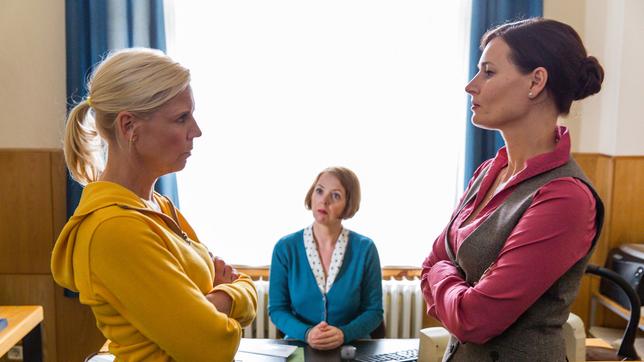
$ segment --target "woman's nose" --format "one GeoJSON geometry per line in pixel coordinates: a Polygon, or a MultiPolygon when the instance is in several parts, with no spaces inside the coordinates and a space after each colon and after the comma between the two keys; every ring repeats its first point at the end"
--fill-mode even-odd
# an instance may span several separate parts
{"type": "Polygon", "coordinates": [[[202,132],[196,120],[194,122],[194,126],[190,136],[193,136],[190,138],[195,138],[200,137],[202,136],[202,132]]]}
{"type": "Polygon", "coordinates": [[[473,94],[478,93],[478,87],[476,83],[477,77],[475,74],[474,78],[470,79],[470,80],[465,86],[465,92],[469,94],[473,94]]]}
{"type": "Polygon", "coordinates": [[[472,95],[475,93],[476,93],[475,81],[476,77],[474,77],[466,84],[465,89],[466,93],[472,95]]]}

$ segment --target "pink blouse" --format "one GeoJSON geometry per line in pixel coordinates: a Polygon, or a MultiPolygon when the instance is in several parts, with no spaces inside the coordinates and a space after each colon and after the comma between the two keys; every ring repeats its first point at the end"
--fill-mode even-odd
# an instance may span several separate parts
{"type": "Polygon", "coordinates": [[[493,163],[475,198],[457,216],[449,230],[444,230],[435,241],[431,252],[423,264],[421,286],[428,309],[428,314],[440,320],[446,328],[462,342],[483,343],[500,334],[516,321],[551,285],[588,252],[595,234],[595,200],[589,188],[582,182],[571,177],[553,180],[537,191],[532,202],[506,241],[495,262],[475,285],[468,285],[448,258],[444,244],[445,232],[450,232],[449,237],[453,250],[457,251],[464,239],[478,227],[511,193],[517,184],[535,175],[565,164],[570,158],[570,137],[566,127],[558,127],[556,134],[557,144],[555,151],[536,156],[527,161],[527,167],[511,178],[467,226],[462,224],[482,201],[501,169],[507,165],[507,155],[505,147],[498,152],[495,158],[487,161],[478,168],[468,186],[488,164],[493,163]]]}

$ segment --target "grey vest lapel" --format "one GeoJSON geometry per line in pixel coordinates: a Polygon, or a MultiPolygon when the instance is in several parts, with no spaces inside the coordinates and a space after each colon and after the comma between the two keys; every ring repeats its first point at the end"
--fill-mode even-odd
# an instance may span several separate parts
{"type": "MultiPolygon", "coordinates": [[[[461,344],[453,335],[443,360],[448,361],[565,361],[565,349],[561,332],[561,327],[567,319],[570,305],[576,295],[580,280],[593,248],[592,249],[568,271],[510,327],[504,332],[483,345],[461,344]]],[[[603,204],[590,183],[573,159],[564,165],[533,177],[518,184],[507,199],[473,232],[463,241],[455,255],[451,247],[447,231],[445,242],[448,255],[454,264],[459,268],[468,284],[474,285],[482,278],[486,271],[496,260],[508,237],[525,211],[530,205],[537,190],[552,180],[564,177],[574,177],[587,184],[596,200],[596,234],[592,243],[593,247],[600,233],[603,220],[603,204]]],[[[450,223],[450,227],[457,215],[478,191],[484,174],[488,172],[489,167],[475,181],[450,223]]]]}
{"type": "Polygon", "coordinates": [[[458,207],[457,211],[453,215],[447,227],[444,240],[446,252],[450,260],[463,276],[465,275],[464,271],[461,268],[455,256],[455,254],[449,240],[449,233],[453,223],[457,217],[463,209],[471,200],[475,198],[480,188],[482,181],[487,173],[491,167],[492,163],[489,163],[479,174],[477,178],[473,181],[471,186],[468,192],[462,199],[461,203],[458,207]]]}

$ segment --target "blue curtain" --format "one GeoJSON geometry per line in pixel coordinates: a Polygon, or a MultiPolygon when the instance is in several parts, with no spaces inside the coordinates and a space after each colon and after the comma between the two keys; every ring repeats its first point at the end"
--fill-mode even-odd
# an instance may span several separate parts
{"type": "MultiPolygon", "coordinates": [[[[503,23],[532,17],[543,16],[543,0],[472,0],[471,27],[469,51],[470,56],[469,79],[473,78],[478,71],[477,66],[481,53],[479,46],[482,35],[490,28],[503,23]]],[[[464,176],[466,186],[473,173],[482,162],[493,157],[504,144],[502,137],[498,132],[485,130],[475,127],[471,122],[471,101],[468,96],[465,153],[464,176]]]]}
{"type": "MultiPolygon", "coordinates": [[[[66,0],[66,27],[67,91],[68,103],[70,107],[86,96],[86,82],[95,65],[106,56],[109,51],[131,47],[146,47],[159,49],[165,51],[165,38],[163,0],[66,0]]],[[[155,190],[169,197],[178,207],[176,176],[172,174],[161,177],[155,186],[155,190]]],[[[67,217],[71,216],[79,202],[82,189],[68,174],[67,187],[67,217]]]]}

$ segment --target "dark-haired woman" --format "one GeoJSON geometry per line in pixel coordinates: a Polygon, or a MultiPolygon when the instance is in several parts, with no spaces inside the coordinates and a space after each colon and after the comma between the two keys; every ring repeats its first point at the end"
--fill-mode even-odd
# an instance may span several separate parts
{"type": "Polygon", "coordinates": [[[581,99],[600,91],[604,71],[595,57],[589,57],[577,33],[568,25],[552,20],[534,18],[502,25],[487,32],[481,39],[482,55],[478,65],[479,71],[464,89],[472,96],[473,123],[476,127],[500,131],[506,146],[477,169],[445,230],[435,241],[431,252],[424,262],[421,283],[429,314],[439,319],[452,335],[444,360],[459,361],[566,361],[562,330],[589,257],[600,231],[603,218],[603,205],[582,171],[570,157],[570,136],[567,128],[557,125],[557,117],[569,113],[572,101],[581,99]]]}

